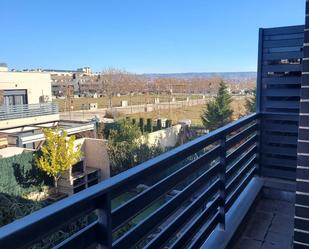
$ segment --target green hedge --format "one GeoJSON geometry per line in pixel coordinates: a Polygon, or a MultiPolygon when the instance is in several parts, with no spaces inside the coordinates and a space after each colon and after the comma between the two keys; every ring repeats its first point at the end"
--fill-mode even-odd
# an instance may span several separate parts
{"type": "Polygon", "coordinates": [[[38,191],[45,185],[51,185],[52,181],[47,175],[36,167],[34,159],[34,154],[30,153],[25,153],[13,157],[0,159],[0,193],[6,193],[10,195],[20,196],[26,193],[34,191],[38,191]]]}
{"type": "Polygon", "coordinates": [[[47,205],[42,202],[27,200],[21,197],[9,195],[8,194],[0,193],[0,227],[10,223],[27,215],[35,211],[41,209],[45,205],[47,205]]]}

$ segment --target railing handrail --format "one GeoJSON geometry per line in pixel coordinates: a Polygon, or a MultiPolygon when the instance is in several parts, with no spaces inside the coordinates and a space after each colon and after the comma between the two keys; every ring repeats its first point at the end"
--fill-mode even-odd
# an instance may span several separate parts
{"type": "Polygon", "coordinates": [[[24,104],[8,105],[2,105],[1,104],[0,109],[16,109],[21,108],[34,107],[51,106],[57,106],[58,104],[54,102],[46,102],[42,103],[28,104],[24,104]]]}
{"type": "Polygon", "coordinates": [[[56,114],[59,112],[58,108],[58,104],[53,102],[46,102],[48,103],[28,104],[11,105],[7,106],[5,105],[0,106],[0,120],[24,118],[43,115],[49,115],[56,114]]]}
{"type": "Polygon", "coordinates": [[[37,238],[41,237],[45,235],[44,228],[48,227],[48,225],[53,224],[56,226],[52,221],[61,220],[61,218],[83,212],[95,205],[94,200],[102,195],[117,190],[122,185],[129,184],[137,178],[148,174],[159,167],[165,164],[171,160],[179,157],[184,158],[190,154],[195,150],[197,151],[223,137],[230,133],[259,118],[261,114],[255,113],[249,115],[213,131],[194,140],[175,148],[137,166],[108,179],[89,188],[53,204],[0,228],[0,241],[5,238],[13,241],[21,237],[20,235],[24,234],[27,229],[31,227],[32,231],[35,231],[37,238]]]}

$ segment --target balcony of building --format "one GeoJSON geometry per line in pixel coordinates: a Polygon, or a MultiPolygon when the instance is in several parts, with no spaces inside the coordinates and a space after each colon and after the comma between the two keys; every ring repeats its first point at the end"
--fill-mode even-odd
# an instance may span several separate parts
{"type": "Polygon", "coordinates": [[[59,121],[59,117],[58,104],[50,102],[48,103],[31,104],[9,105],[2,105],[0,108],[0,130],[31,125],[46,123],[59,121]]]}
{"type": "MultiPolygon", "coordinates": [[[[64,200],[51,205],[33,214],[6,226],[1,229],[0,248],[9,248],[13,243],[16,248],[27,248],[52,234],[77,220],[82,216],[87,218],[84,227],[61,242],[54,248],[94,248],[99,245],[108,248],[183,248],[226,248],[232,240],[240,240],[235,245],[242,244],[247,235],[251,243],[263,243],[268,230],[273,231],[270,224],[277,224],[280,212],[279,208],[284,208],[284,203],[289,200],[293,201],[293,189],[281,189],[282,182],[267,181],[262,175],[263,170],[260,163],[260,148],[259,143],[262,114],[253,114],[210,133],[118,175],[64,200]],[[276,194],[266,189],[280,189],[276,202],[270,201],[276,194]],[[249,220],[248,227],[242,235],[239,228],[245,223],[249,220]],[[254,213],[252,218],[247,217],[249,213],[254,213]],[[256,228],[250,228],[253,223],[256,228]],[[259,237],[254,237],[257,231],[259,237]],[[256,218],[260,223],[255,223],[256,218]],[[256,205],[257,211],[253,211],[256,205]]],[[[290,221],[294,214],[290,212],[286,214],[290,221]]],[[[286,236],[292,240],[292,233],[286,236]]]]}
{"type": "Polygon", "coordinates": [[[98,184],[3,227],[0,230],[0,248],[51,248],[111,248],[115,249],[132,248],[170,248],[241,249],[292,248],[292,243],[295,249],[308,248],[308,189],[306,151],[296,151],[302,148],[299,141],[305,141],[307,134],[299,123],[303,121],[301,113],[307,110],[301,104],[302,65],[304,33],[304,26],[289,27],[260,30],[259,67],[257,89],[257,112],[211,132],[98,184]],[[301,168],[297,167],[297,159],[303,162],[301,168]]]}

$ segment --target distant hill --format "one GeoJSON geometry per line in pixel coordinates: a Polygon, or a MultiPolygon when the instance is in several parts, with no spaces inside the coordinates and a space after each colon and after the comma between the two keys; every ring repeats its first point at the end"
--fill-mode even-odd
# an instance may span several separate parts
{"type": "Polygon", "coordinates": [[[144,76],[151,79],[163,78],[167,78],[188,79],[194,79],[192,78],[202,79],[221,78],[225,80],[233,80],[240,81],[256,79],[256,72],[208,72],[202,73],[204,72],[197,73],[191,72],[193,73],[176,73],[156,74],[143,74],[143,77],[144,76]]]}

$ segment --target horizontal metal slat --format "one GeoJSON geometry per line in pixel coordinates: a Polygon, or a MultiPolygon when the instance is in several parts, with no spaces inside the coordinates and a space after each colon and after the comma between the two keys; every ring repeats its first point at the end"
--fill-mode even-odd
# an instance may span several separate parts
{"type": "Polygon", "coordinates": [[[113,243],[113,249],[120,249],[125,248],[126,245],[133,245],[138,242],[141,237],[143,236],[155,226],[161,222],[165,218],[177,209],[185,200],[202,186],[215,176],[218,174],[218,164],[204,173],[196,179],[182,191],[162,206],[139,224],[132,229],[127,233],[118,239],[113,243]]]}
{"type": "Polygon", "coordinates": [[[309,231],[294,230],[294,241],[301,242],[299,243],[304,243],[306,246],[302,247],[304,248],[308,247],[307,245],[309,244],[309,237],[308,235],[309,231]]]}
{"type": "Polygon", "coordinates": [[[255,170],[255,167],[251,169],[245,178],[238,187],[230,196],[227,200],[226,203],[226,212],[228,212],[228,211],[234,203],[235,201],[248,184],[252,178],[254,174],[255,170]]]}
{"type": "Polygon", "coordinates": [[[239,183],[244,176],[244,174],[245,176],[253,165],[254,165],[256,157],[252,157],[249,161],[244,164],[246,165],[241,168],[240,166],[240,170],[241,169],[238,173],[231,181],[226,187],[226,194],[229,196],[231,192],[239,183]]]}
{"type": "Polygon", "coordinates": [[[300,97],[300,89],[265,89],[264,94],[265,96],[270,97],[300,97]]]}
{"type": "Polygon", "coordinates": [[[299,38],[297,39],[290,39],[282,40],[284,39],[278,40],[267,40],[263,42],[264,49],[265,48],[271,48],[286,47],[303,46],[304,42],[304,40],[303,38],[299,38]]]}
{"type": "Polygon", "coordinates": [[[266,120],[275,121],[279,120],[286,121],[294,121],[297,126],[298,124],[299,118],[299,114],[283,113],[263,113],[262,121],[266,120]]]}
{"type": "Polygon", "coordinates": [[[264,61],[267,60],[272,60],[289,59],[294,59],[303,58],[303,52],[299,51],[300,52],[291,52],[273,53],[264,53],[263,56],[264,61]]]}
{"type": "Polygon", "coordinates": [[[262,78],[262,84],[275,85],[300,85],[301,83],[301,77],[269,77],[267,79],[266,77],[262,78]]]}
{"type": "Polygon", "coordinates": [[[297,156],[297,149],[295,145],[295,148],[284,147],[276,146],[267,145],[263,144],[261,150],[262,148],[262,153],[268,154],[272,154],[286,156],[297,156]]]}
{"type": "Polygon", "coordinates": [[[210,234],[211,234],[218,224],[220,219],[220,213],[218,212],[208,223],[207,221],[207,226],[202,228],[199,235],[197,236],[189,246],[188,248],[191,249],[200,248],[205,241],[206,241],[210,234]]]}
{"type": "Polygon", "coordinates": [[[99,233],[100,227],[98,221],[95,221],[68,238],[56,246],[53,247],[53,249],[73,249],[71,248],[78,249],[84,249],[97,244],[97,234],[99,233]]]}
{"type": "Polygon", "coordinates": [[[226,148],[229,149],[233,146],[238,143],[242,140],[247,137],[251,134],[252,134],[256,131],[257,131],[258,126],[257,123],[256,123],[241,131],[237,134],[230,138],[226,141],[226,148]]]}
{"type": "Polygon", "coordinates": [[[216,147],[200,157],[174,173],[163,179],[145,191],[134,197],[134,198],[112,211],[113,228],[115,228],[122,224],[142,210],[155,200],[167,192],[173,187],[177,184],[181,182],[184,178],[193,173],[197,171],[204,166],[206,162],[210,162],[218,156],[219,156],[220,146],[216,146],[216,147]]]}
{"type": "Polygon", "coordinates": [[[283,64],[281,65],[264,65],[263,67],[263,71],[264,73],[269,72],[288,72],[293,72],[302,71],[302,65],[300,64],[283,64]]]}
{"type": "Polygon", "coordinates": [[[267,100],[265,104],[264,104],[266,108],[281,109],[299,109],[300,104],[299,101],[286,101],[288,100],[277,101],[267,100]]]}
{"type": "Polygon", "coordinates": [[[257,147],[255,146],[248,151],[247,152],[247,153],[243,155],[234,163],[233,164],[226,172],[226,178],[229,179],[240,169],[242,165],[252,157],[257,151],[257,147]]]}
{"type": "Polygon", "coordinates": [[[276,158],[267,156],[263,156],[263,157],[262,161],[263,165],[268,166],[277,166],[291,168],[296,168],[297,161],[295,158],[295,160],[283,158],[276,158]]]}
{"type": "MultiPolygon", "coordinates": [[[[199,231],[201,226],[205,225],[205,220],[209,219],[209,215],[211,214],[218,209],[219,200],[219,197],[213,200],[211,204],[204,210],[203,210],[201,214],[192,222],[177,239],[171,246],[170,249],[176,249],[180,248],[186,244],[187,244],[190,239],[199,231]]],[[[214,217],[219,213],[217,212],[214,217]]]]}
{"type": "Polygon", "coordinates": [[[80,201],[72,203],[72,199],[68,198],[63,199],[63,200],[50,205],[31,214],[13,222],[1,228],[0,239],[0,248],[10,248],[14,244],[14,248],[27,248],[40,239],[48,235],[58,229],[63,225],[77,219],[83,215],[89,214],[92,211],[96,209],[95,199],[89,198],[83,198],[83,194],[81,191],[79,195],[75,195],[73,199],[80,201]],[[33,236],[29,236],[29,231],[35,235],[35,240],[33,236]],[[63,203],[67,203],[69,205],[67,207],[63,207],[63,203]],[[11,232],[12,228],[17,229],[11,232]],[[34,221],[33,217],[37,218],[34,221]]]}
{"type": "Polygon", "coordinates": [[[271,28],[263,29],[263,33],[265,36],[268,35],[277,35],[284,34],[284,35],[288,34],[303,33],[305,28],[305,26],[303,25],[295,25],[297,26],[281,27],[275,28],[271,28]]]}
{"type": "MultiPolygon", "coordinates": [[[[193,216],[194,212],[196,212],[205,202],[207,200],[211,197],[216,193],[218,192],[219,188],[219,180],[218,180],[214,183],[187,207],[186,208],[182,213],[178,215],[176,219],[174,220],[157,235],[150,243],[145,246],[145,249],[156,249],[163,245],[179,228],[193,216]]],[[[216,203],[212,203],[212,205],[216,207],[218,203],[214,202],[216,203]]]]}
{"type": "Polygon", "coordinates": [[[266,144],[267,143],[275,143],[282,144],[293,145],[297,145],[297,136],[289,136],[281,135],[269,134],[265,133],[267,134],[263,134],[263,138],[266,144]]]}
{"type": "Polygon", "coordinates": [[[256,134],[253,136],[241,145],[228,155],[227,156],[226,160],[228,165],[230,163],[234,160],[240,156],[246,151],[255,143],[257,142],[257,136],[256,134]]]}
{"type": "Polygon", "coordinates": [[[279,168],[271,167],[273,168],[267,167],[263,165],[262,169],[262,173],[264,177],[269,177],[283,179],[291,180],[295,181],[296,177],[296,167],[294,171],[288,170],[283,170],[279,168]]]}
{"type": "Polygon", "coordinates": [[[298,128],[297,126],[288,124],[264,124],[263,127],[264,131],[262,135],[263,139],[268,136],[273,134],[272,132],[276,133],[273,135],[276,135],[280,133],[284,135],[286,133],[295,133],[295,136],[297,136],[298,128]]]}

